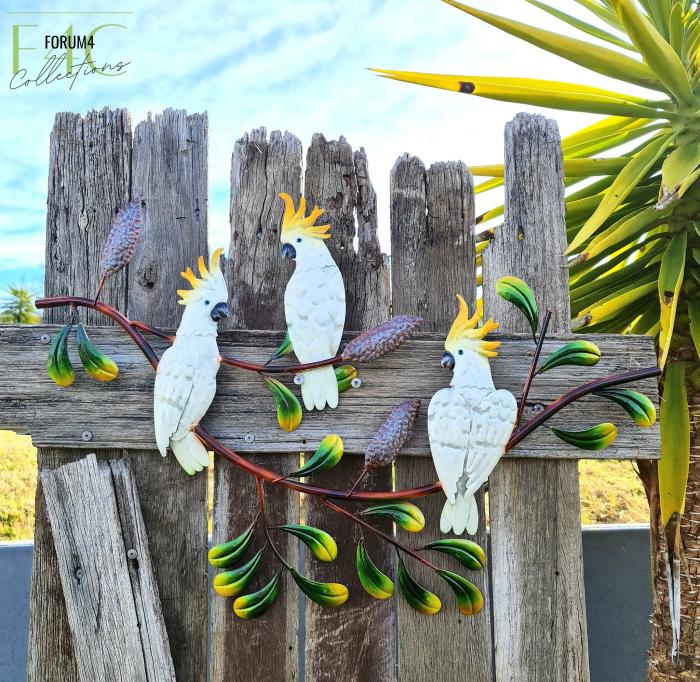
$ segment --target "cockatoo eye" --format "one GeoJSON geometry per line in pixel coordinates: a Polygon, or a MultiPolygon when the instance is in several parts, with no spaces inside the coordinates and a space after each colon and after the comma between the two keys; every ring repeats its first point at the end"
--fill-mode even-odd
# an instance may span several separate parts
{"type": "Polygon", "coordinates": [[[297,243],[301,243],[302,242],[302,238],[297,238],[296,241],[297,243]]]}
{"type": "Polygon", "coordinates": [[[210,303],[210,301],[209,300],[205,300],[204,303],[207,307],[210,303]]]}
{"type": "Polygon", "coordinates": [[[464,352],[463,349],[459,349],[458,352],[459,355],[463,355],[464,352]]]}

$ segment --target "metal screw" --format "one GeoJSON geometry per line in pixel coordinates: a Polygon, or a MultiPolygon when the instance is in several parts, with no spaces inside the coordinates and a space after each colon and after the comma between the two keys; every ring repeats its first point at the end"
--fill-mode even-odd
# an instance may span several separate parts
{"type": "Polygon", "coordinates": [[[255,435],[252,433],[246,433],[244,436],[244,440],[246,444],[252,444],[255,440],[255,435]]]}
{"type": "Polygon", "coordinates": [[[535,403],[537,404],[533,405],[532,410],[534,413],[538,413],[542,411],[544,408],[543,404],[539,403],[535,403]]]}
{"type": "Polygon", "coordinates": [[[127,557],[132,560],[136,559],[137,555],[137,553],[135,549],[132,548],[127,551],[127,557]]]}
{"type": "Polygon", "coordinates": [[[93,433],[90,430],[86,430],[81,433],[81,439],[86,442],[87,442],[91,441],[93,437],[93,433]]]}
{"type": "Polygon", "coordinates": [[[359,388],[362,384],[362,380],[358,377],[356,377],[351,380],[351,386],[354,388],[359,388]]]}
{"type": "Polygon", "coordinates": [[[294,383],[297,385],[302,385],[304,382],[304,377],[301,375],[295,375],[294,379],[294,383]]]}
{"type": "Polygon", "coordinates": [[[40,339],[42,344],[46,345],[50,343],[51,339],[51,335],[47,333],[45,333],[41,335],[40,339]]]}
{"type": "Polygon", "coordinates": [[[84,573],[82,568],[77,568],[75,571],[75,576],[77,580],[81,580],[83,577],[84,573]]]}

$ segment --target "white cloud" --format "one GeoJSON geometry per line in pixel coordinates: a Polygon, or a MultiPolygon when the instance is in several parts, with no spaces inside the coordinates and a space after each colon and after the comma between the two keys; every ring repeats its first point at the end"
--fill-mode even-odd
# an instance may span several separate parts
{"type": "MultiPolygon", "coordinates": [[[[260,125],[295,132],[306,145],[317,130],[330,138],[343,134],[354,147],[366,147],[373,181],[379,195],[381,232],[387,248],[389,172],[396,158],[406,150],[429,162],[459,158],[472,165],[502,160],[502,127],[521,107],[387,81],[364,70],[370,66],[480,75],[516,75],[608,84],[612,83],[506,35],[444,4],[422,0],[355,0],[346,4],[316,0],[260,0],[232,3],[188,2],[140,1],[134,15],[122,18],[129,30],[104,32],[101,46],[132,62],[127,76],[116,78],[85,77],[69,92],[61,84],[0,94],[4,119],[0,134],[0,181],[3,209],[0,219],[0,268],[23,262],[29,266],[42,261],[45,202],[49,135],[56,110],[80,111],[105,106],[128,107],[137,123],[148,112],[173,107],[209,112],[210,130],[211,242],[227,241],[229,165],[234,142],[244,131],[260,125]],[[35,232],[21,230],[30,214],[35,232]]],[[[561,24],[522,1],[500,0],[497,12],[561,30],[561,24]]],[[[565,134],[589,119],[565,112],[553,112],[565,134]]],[[[1,58],[2,73],[10,74],[10,50],[6,45],[1,58]]],[[[14,17],[3,15],[3,35],[9,36],[14,17]]],[[[90,9],[113,10],[113,2],[92,3],[90,9]]],[[[57,1],[44,3],[43,10],[64,9],[57,1]]],[[[68,18],[52,19],[59,30],[68,18]]],[[[76,31],[89,19],[75,18],[76,31]]],[[[477,4],[489,10],[493,4],[480,0],[477,4]]]]}

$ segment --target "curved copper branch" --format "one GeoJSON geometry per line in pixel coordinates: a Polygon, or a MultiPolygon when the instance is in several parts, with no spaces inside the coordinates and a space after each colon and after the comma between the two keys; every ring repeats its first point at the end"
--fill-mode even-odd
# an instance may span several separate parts
{"type": "MultiPolygon", "coordinates": [[[[442,489],[439,481],[423,486],[392,491],[359,491],[349,494],[346,490],[331,489],[282,478],[275,472],[255,464],[227,448],[200,426],[194,430],[202,441],[219,456],[260,479],[303,493],[325,498],[352,501],[370,501],[413,498],[435,494],[442,489]]],[[[661,375],[659,367],[651,367],[602,378],[573,389],[548,405],[513,433],[506,447],[507,452],[564,407],[589,394],[601,389],[661,375]]],[[[38,299],[35,306],[40,309],[74,305],[92,308],[107,316],[124,329],[143,353],[153,368],[157,369],[158,357],[134,323],[109,305],[84,298],[67,296],[38,299]]],[[[147,327],[142,323],[138,323],[140,328],[147,327]]]]}

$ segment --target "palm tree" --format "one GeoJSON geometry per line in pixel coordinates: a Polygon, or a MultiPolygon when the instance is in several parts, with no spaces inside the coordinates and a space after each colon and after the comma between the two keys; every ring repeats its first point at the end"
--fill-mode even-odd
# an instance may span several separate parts
{"type": "MultiPolygon", "coordinates": [[[[586,35],[583,41],[466,6],[454,0],[444,2],[507,33],[600,74],[650,91],[647,97],[582,85],[526,78],[485,77],[377,70],[384,77],[502,101],[606,115],[603,119],[562,140],[567,197],[567,226],[572,310],[577,331],[644,334],[655,336],[660,366],[665,369],[661,384],[664,398],[661,413],[661,462],[638,464],[650,506],[653,556],[654,614],[648,680],[697,679],[700,672],[700,593],[693,584],[700,552],[700,504],[695,498],[700,482],[700,181],[700,2],[696,0],[571,0],[587,11],[586,21],[538,0],[526,1],[586,35]]],[[[490,177],[475,189],[480,193],[503,184],[503,165],[472,168],[473,174],[490,177]]],[[[482,222],[501,216],[503,207],[495,207],[481,217],[482,222]]]]}
{"type": "Polygon", "coordinates": [[[41,322],[41,317],[37,312],[33,304],[34,297],[31,291],[19,286],[11,285],[6,288],[6,293],[3,299],[0,303],[2,307],[0,310],[0,323],[11,324],[36,324],[41,322]]]}

